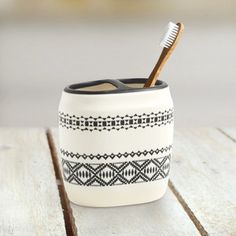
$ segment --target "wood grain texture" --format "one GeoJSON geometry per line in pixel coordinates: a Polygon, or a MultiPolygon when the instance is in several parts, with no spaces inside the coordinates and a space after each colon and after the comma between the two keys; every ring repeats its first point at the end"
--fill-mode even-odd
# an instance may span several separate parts
{"type": "Polygon", "coordinates": [[[0,235],[27,235],[66,235],[62,211],[53,167],[45,131],[44,129],[18,129],[2,128],[0,131],[0,167],[1,165],[0,177],[0,235]]]}
{"type": "Polygon", "coordinates": [[[234,142],[218,130],[213,128],[204,128],[202,129],[183,129],[180,131],[176,131],[175,135],[172,165],[171,180],[175,188],[184,200],[195,216],[209,235],[236,235],[236,150],[236,146],[234,142]]]}
{"type": "MultiPolygon", "coordinates": [[[[198,231],[180,204],[172,192],[169,189],[163,199],[151,203],[132,206],[109,208],[95,208],[83,207],[70,203],[77,228],[78,235],[85,236],[94,236],[92,235],[101,236],[119,235],[132,236],[141,236],[146,235],[150,236],[159,235],[164,236],[171,235],[189,235],[199,235],[198,231]]],[[[58,134],[56,129],[52,130],[52,131],[58,151],[58,134]]]]}

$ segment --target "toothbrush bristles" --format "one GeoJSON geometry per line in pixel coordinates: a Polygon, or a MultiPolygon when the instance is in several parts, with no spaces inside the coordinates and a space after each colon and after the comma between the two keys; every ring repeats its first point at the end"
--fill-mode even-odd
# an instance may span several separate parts
{"type": "Polygon", "coordinates": [[[177,36],[179,30],[179,26],[171,22],[169,22],[167,28],[167,30],[160,44],[161,47],[168,48],[173,44],[177,36]]]}

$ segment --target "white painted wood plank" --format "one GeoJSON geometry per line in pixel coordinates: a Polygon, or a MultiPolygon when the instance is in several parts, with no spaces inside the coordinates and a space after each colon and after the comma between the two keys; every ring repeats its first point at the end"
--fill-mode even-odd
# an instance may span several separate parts
{"type": "MultiPolygon", "coordinates": [[[[151,236],[158,235],[165,236],[169,235],[173,236],[184,235],[199,235],[198,231],[172,192],[169,189],[163,199],[151,203],[132,206],[109,208],[96,208],[82,207],[71,203],[71,206],[75,220],[75,223],[77,227],[78,235],[87,236],[111,236],[109,235],[141,236],[146,235],[151,236]]],[[[55,129],[52,131],[57,148],[58,155],[58,143],[57,130],[55,129]]]]}
{"type": "Polygon", "coordinates": [[[26,129],[0,128],[0,164],[1,168],[0,175],[0,235],[17,235],[21,236],[34,235],[66,235],[64,224],[63,214],[61,206],[49,149],[46,134],[44,129],[26,129]]]}
{"type": "Polygon", "coordinates": [[[174,148],[173,153],[171,179],[175,187],[204,228],[210,235],[236,235],[236,150],[236,144],[217,129],[209,128],[202,129],[183,129],[175,133],[174,148]]]}
{"type": "Polygon", "coordinates": [[[132,206],[112,208],[90,208],[78,206],[74,204],[71,204],[77,227],[78,235],[87,235],[108,236],[113,235],[140,236],[147,235],[149,236],[164,235],[168,236],[199,235],[199,233],[171,191],[169,189],[163,199],[150,203],[132,206]]]}

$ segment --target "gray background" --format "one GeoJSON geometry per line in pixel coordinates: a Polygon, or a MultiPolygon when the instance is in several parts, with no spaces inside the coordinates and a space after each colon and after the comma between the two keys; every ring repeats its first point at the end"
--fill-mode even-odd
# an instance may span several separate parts
{"type": "Polygon", "coordinates": [[[170,86],[175,105],[176,127],[191,126],[235,126],[236,114],[235,110],[236,92],[236,46],[235,3],[231,2],[223,3],[216,1],[214,5],[208,1],[186,6],[186,1],[173,2],[178,7],[167,9],[172,3],[167,1],[161,8],[152,2],[147,1],[149,5],[143,14],[142,10],[134,14],[131,9],[122,14],[118,12],[108,14],[104,8],[101,14],[94,15],[90,13],[72,15],[76,17],[60,16],[46,17],[42,14],[35,15],[2,14],[0,22],[0,125],[7,126],[57,126],[57,109],[62,89],[68,84],[83,81],[99,79],[118,78],[147,77],[151,71],[161,51],[159,44],[164,28],[169,21],[181,21],[185,23],[185,31],[182,40],[169,60],[159,78],[165,80],[170,86]]]}

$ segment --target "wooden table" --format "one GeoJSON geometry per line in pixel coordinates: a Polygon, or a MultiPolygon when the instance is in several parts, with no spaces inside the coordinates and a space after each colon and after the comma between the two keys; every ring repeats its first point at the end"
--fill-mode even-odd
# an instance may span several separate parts
{"type": "Polygon", "coordinates": [[[64,189],[58,161],[58,149],[57,130],[35,129],[26,129],[2,128],[0,134],[0,235],[31,235],[71,235],[92,236],[121,235],[142,236],[189,235],[236,235],[236,128],[220,128],[184,129],[176,131],[172,161],[169,189],[163,199],[155,202],[140,205],[114,208],[90,208],[78,206],[69,202],[64,189]]]}

